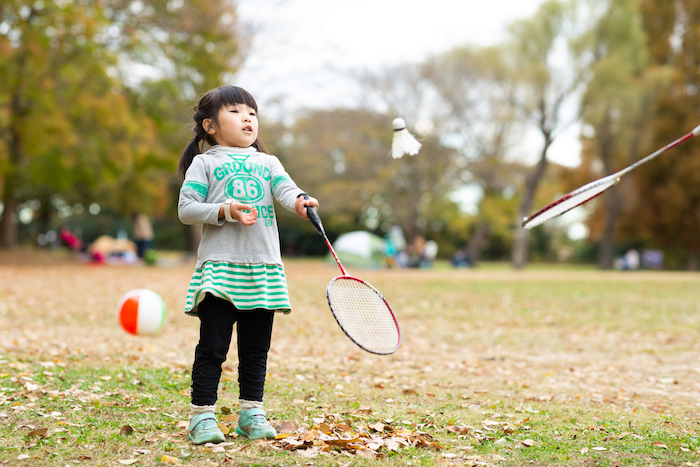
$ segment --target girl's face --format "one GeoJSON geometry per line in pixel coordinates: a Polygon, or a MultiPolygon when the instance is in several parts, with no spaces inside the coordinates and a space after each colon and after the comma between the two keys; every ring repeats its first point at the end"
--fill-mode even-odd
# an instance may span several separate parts
{"type": "Polygon", "coordinates": [[[213,126],[211,118],[203,120],[203,126],[219,145],[225,146],[246,148],[250,146],[257,140],[258,134],[258,122],[256,110],[244,104],[235,104],[222,107],[218,115],[218,124],[213,126]]]}

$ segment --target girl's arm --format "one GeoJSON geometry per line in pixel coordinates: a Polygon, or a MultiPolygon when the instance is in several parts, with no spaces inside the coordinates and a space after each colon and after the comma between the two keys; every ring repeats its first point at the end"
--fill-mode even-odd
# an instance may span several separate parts
{"type": "Polygon", "coordinates": [[[184,182],[180,190],[178,205],[178,214],[180,221],[187,225],[202,224],[222,225],[225,223],[223,207],[223,201],[214,203],[207,201],[209,193],[209,186],[208,175],[203,161],[201,157],[195,157],[192,163],[186,173],[184,182]]]}
{"type": "Polygon", "coordinates": [[[301,217],[308,220],[305,207],[306,205],[318,207],[318,201],[311,197],[307,200],[300,196],[304,193],[294,182],[285,170],[278,158],[274,156],[270,156],[272,159],[270,164],[271,178],[271,185],[274,198],[283,206],[290,211],[295,211],[301,217]]]}

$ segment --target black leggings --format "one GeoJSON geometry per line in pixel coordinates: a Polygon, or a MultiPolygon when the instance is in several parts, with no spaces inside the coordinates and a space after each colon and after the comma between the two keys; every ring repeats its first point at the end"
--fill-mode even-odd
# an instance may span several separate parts
{"type": "Polygon", "coordinates": [[[221,367],[226,358],[232,338],[233,325],[237,322],[237,336],[238,346],[240,399],[261,402],[263,398],[266,371],[267,355],[269,350],[274,316],[274,312],[265,310],[240,311],[228,301],[208,294],[198,307],[198,316],[200,320],[200,339],[195,351],[195,356],[192,372],[192,387],[191,398],[193,406],[214,405],[217,400],[217,394],[221,373],[221,367]]]}

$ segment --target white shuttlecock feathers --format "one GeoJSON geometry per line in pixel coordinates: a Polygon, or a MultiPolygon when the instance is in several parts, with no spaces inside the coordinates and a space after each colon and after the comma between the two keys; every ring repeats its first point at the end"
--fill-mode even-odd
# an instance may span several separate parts
{"type": "Polygon", "coordinates": [[[405,154],[414,155],[418,154],[422,144],[412,136],[406,128],[405,121],[401,118],[397,118],[393,120],[394,135],[393,137],[391,154],[394,159],[400,158],[405,154]]]}

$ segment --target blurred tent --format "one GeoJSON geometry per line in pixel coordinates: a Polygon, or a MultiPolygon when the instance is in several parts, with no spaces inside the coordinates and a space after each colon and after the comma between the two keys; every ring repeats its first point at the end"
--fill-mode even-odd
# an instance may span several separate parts
{"type": "MultiPolygon", "coordinates": [[[[339,236],[333,244],[334,249],[343,266],[350,266],[366,268],[381,268],[384,263],[386,256],[386,244],[385,240],[378,236],[366,231],[354,231],[339,236]]],[[[327,256],[328,261],[335,262],[330,252],[327,256]]]]}

